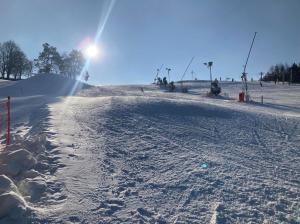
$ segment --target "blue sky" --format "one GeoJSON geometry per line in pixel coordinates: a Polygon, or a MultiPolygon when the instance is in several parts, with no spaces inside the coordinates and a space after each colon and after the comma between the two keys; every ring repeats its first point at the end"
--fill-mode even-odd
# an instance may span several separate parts
{"type": "MultiPolygon", "coordinates": [[[[214,61],[213,72],[214,77],[232,77],[236,79],[240,77],[254,32],[258,32],[257,37],[247,69],[250,77],[258,77],[259,72],[266,72],[270,66],[276,63],[285,63],[300,62],[300,29],[298,28],[300,20],[300,0],[295,0],[159,0],[116,0],[99,40],[102,56],[97,60],[93,60],[90,65],[89,70],[91,77],[90,82],[94,84],[112,84],[151,83],[158,67],[162,64],[171,68],[171,79],[176,80],[180,79],[191,57],[196,56],[186,77],[191,79],[191,69],[199,79],[209,79],[208,70],[202,63],[209,61],[214,61]]],[[[31,60],[37,57],[43,43],[46,42],[58,48],[61,53],[79,47],[81,42],[87,38],[93,39],[97,32],[99,24],[103,24],[104,18],[112,1],[80,0],[0,0],[0,42],[11,39],[17,42],[31,60]]]]}

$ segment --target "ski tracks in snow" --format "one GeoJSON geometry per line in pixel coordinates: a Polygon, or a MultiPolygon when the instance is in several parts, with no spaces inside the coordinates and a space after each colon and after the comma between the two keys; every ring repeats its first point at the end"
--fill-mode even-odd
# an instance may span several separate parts
{"type": "Polygon", "coordinates": [[[121,96],[92,98],[71,97],[66,99],[68,106],[64,111],[60,111],[60,107],[53,106],[53,113],[58,114],[57,119],[52,120],[56,127],[62,151],[67,151],[64,162],[67,166],[57,174],[59,179],[65,182],[67,199],[59,210],[50,210],[47,219],[56,222],[62,220],[74,223],[242,223],[260,222],[285,223],[296,221],[299,198],[300,161],[297,145],[299,141],[299,120],[240,112],[195,102],[185,102],[167,99],[121,96]],[[75,149],[70,149],[68,141],[72,141],[75,149]],[[204,162],[208,166],[203,168],[204,162]]]}

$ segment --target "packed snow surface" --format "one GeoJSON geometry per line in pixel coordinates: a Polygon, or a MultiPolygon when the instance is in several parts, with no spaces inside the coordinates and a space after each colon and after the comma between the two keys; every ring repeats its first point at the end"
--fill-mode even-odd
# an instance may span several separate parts
{"type": "Polygon", "coordinates": [[[73,79],[69,79],[61,75],[53,74],[47,75],[39,74],[27,79],[16,81],[5,81],[0,82],[0,96],[7,96],[20,97],[38,95],[57,96],[61,96],[72,95],[81,89],[87,88],[90,86],[77,81],[73,79]]]}
{"type": "MultiPolygon", "coordinates": [[[[238,93],[241,88],[241,83],[222,82],[223,96],[211,98],[206,96],[209,86],[209,82],[191,82],[183,84],[189,88],[189,93],[171,93],[152,85],[89,87],[74,96],[67,94],[29,94],[13,97],[14,133],[25,139],[41,134],[47,138],[38,144],[19,145],[24,150],[36,149],[31,155],[36,157],[34,170],[22,172],[22,180],[14,179],[21,193],[15,193],[19,197],[24,196],[32,208],[30,219],[38,223],[244,223],[300,223],[300,151],[300,85],[295,85],[264,83],[262,88],[257,82],[250,83],[250,92],[253,102],[245,104],[237,102],[238,93]],[[43,145],[40,151],[31,145],[43,145]],[[264,104],[260,104],[262,94],[264,98],[264,104]],[[29,175],[40,175],[35,178],[29,175]]],[[[18,206],[22,209],[27,205],[20,202],[18,206]]],[[[2,88],[14,88],[15,83],[2,88]]],[[[21,151],[31,158],[27,151],[21,151]]],[[[10,181],[3,178],[9,184],[13,186],[10,181]]]]}

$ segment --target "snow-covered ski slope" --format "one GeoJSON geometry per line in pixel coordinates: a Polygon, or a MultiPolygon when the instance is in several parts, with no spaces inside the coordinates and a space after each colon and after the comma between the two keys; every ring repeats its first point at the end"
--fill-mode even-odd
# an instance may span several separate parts
{"type": "Polygon", "coordinates": [[[243,104],[236,100],[241,87],[240,83],[221,83],[225,95],[215,98],[205,97],[209,85],[206,81],[185,83],[189,88],[189,93],[170,93],[151,85],[91,87],[82,91],[76,96],[49,96],[49,94],[13,98],[16,107],[32,108],[25,113],[30,119],[22,118],[21,113],[15,112],[15,118],[21,122],[15,122],[16,132],[31,135],[46,134],[50,143],[47,147],[49,157],[56,161],[55,173],[47,174],[54,176],[56,184],[49,181],[45,195],[40,201],[31,205],[38,208],[34,213],[36,223],[300,223],[300,85],[295,85],[263,83],[263,88],[257,83],[250,83],[250,92],[254,100],[260,101],[260,96],[264,94],[264,104],[257,103],[243,104]],[[22,105],[23,98],[28,105],[22,105]]]}

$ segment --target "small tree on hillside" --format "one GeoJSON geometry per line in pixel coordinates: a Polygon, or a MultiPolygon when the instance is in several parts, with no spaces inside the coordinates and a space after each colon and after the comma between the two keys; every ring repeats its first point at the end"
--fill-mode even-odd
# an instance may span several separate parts
{"type": "Polygon", "coordinates": [[[70,61],[70,68],[71,76],[74,78],[76,78],[76,76],[80,75],[82,69],[84,65],[84,57],[82,53],[80,51],[76,50],[72,50],[69,55],[70,61]]]}
{"type": "Polygon", "coordinates": [[[61,74],[65,75],[70,78],[74,78],[75,79],[80,74],[84,64],[84,59],[83,55],[80,51],[76,50],[72,50],[68,55],[65,54],[62,58],[60,66],[60,70],[61,74]]]}
{"type": "Polygon", "coordinates": [[[65,53],[61,56],[61,60],[59,66],[60,74],[64,75],[68,77],[69,77],[69,76],[70,60],[67,54],[65,53]]]}
{"type": "Polygon", "coordinates": [[[35,65],[38,69],[38,72],[41,73],[59,73],[59,67],[61,63],[61,57],[56,48],[52,46],[51,47],[48,43],[44,43],[43,46],[43,50],[39,55],[38,59],[35,60],[35,65]]]}

